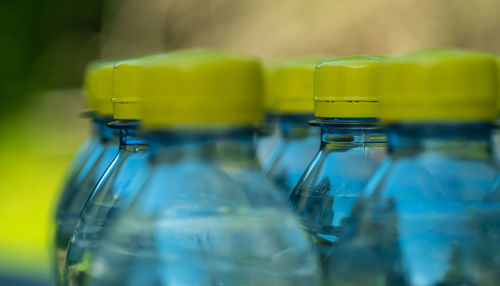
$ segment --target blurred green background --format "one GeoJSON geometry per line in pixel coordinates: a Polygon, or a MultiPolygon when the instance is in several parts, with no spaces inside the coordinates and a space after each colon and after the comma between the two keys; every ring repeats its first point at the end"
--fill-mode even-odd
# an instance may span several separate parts
{"type": "Polygon", "coordinates": [[[90,0],[83,1],[67,0],[1,0],[0,5],[0,135],[0,282],[21,278],[28,282],[42,285],[50,282],[49,239],[52,230],[51,217],[68,163],[88,132],[88,123],[78,115],[84,108],[84,101],[80,88],[85,64],[96,58],[119,58],[188,47],[201,46],[255,54],[265,59],[301,56],[308,54],[329,54],[341,56],[365,53],[384,55],[431,47],[456,47],[496,53],[500,51],[500,0],[372,0],[317,0],[313,1],[273,0],[90,0]]]}

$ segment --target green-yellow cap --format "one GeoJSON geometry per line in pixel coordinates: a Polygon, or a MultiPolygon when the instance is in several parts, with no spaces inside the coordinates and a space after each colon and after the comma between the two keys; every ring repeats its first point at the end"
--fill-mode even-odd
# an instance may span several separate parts
{"type": "Polygon", "coordinates": [[[496,58],[497,68],[497,73],[498,81],[497,90],[498,94],[497,105],[497,113],[500,114],[500,57],[498,57],[496,58]]]}
{"type": "Polygon", "coordinates": [[[277,112],[282,114],[307,113],[314,113],[313,91],[314,73],[316,65],[326,60],[326,57],[312,57],[302,59],[292,60],[280,63],[272,69],[269,76],[270,92],[275,104],[275,108],[277,112]]]}
{"type": "Polygon", "coordinates": [[[418,122],[441,121],[488,121],[496,118],[497,96],[497,69],[494,56],[488,54],[458,50],[425,50],[391,58],[384,62],[382,81],[381,104],[381,119],[386,122],[418,122]]]}
{"type": "Polygon", "coordinates": [[[254,126],[260,121],[263,113],[262,90],[262,70],[260,62],[255,58],[214,51],[202,50],[186,50],[167,54],[153,60],[149,60],[144,75],[143,125],[149,128],[194,128],[232,126],[254,126]]]}
{"type": "Polygon", "coordinates": [[[271,89],[271,77],[275,68],[277,63],[272,61],[268,61],[263,64],[263,86],[264,108],[266,112],[275,112],[275,99],[271,89]]]}
{"type": "Polygon", "coordinates": [[[87,92],[87,101],[90,108],[95,110],[99,116],[112,116],[112,110],[111,98],[112,94],[112,75],[115,62],[96,61],[89,64],[86,69],[85,76],[85,88],[87,92]]]}
{"type": "Polygon", "coordinates": [[[115,64],[113,75],[113,97],[112,99],[113,115],[114,119],[133,120],[138,120],[142,119],[143,88],[143,75],[148,61],[154,60],[156,56],[148,56],[150,57],[137,58],[120,61],[115,64]]]}
{"type": "Polygon", "coordinates": [[[381,61],[381,57],[365,55],[356,56],[341,58],[319,64],[316,69],[314,81],[314,91],[315,113],[315,117],[379,117],[379,112],[378,108],[379,100],[381,69],[382,65],[381,61]]]}

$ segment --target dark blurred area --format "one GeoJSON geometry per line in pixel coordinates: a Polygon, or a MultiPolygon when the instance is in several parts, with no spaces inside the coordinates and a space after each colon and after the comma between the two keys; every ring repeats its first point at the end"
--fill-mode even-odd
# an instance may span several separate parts
{"type": "Polygon", "coordinates": [[[68,162],[88,130],[87,125],[77,116],[83,106],[81,96],[78,88],[81,84],[82,72],[87,62],[98,57],[100,48],[99,37],[101,29],[103,2],[94,0],[82,1],[17,1],[8,0],[0,2],[0,54],[2,66],[0,80],[0,130],[2,137],[0,144],[0,171],[2,175],[0,182],[0,224],[0,285],[47,285],[49,281],[48,238],[52,205],[68,162]]]}
{"type": "Polygon", "coordinates": [[[99,56],[99,34],[101,29],[102,7],[103,2],[98,0],[78,1],[64,1],[60,0],[40,1],[17,1],[7,0],[1,2],[1,38],[2,74],[0,78],[0,88],[3,99],[2,112],[3,116],[10,116],[8,111],[15,112],[11,107],[22,105],[33,94],[42,90],[78,87],[81,82],[81,76],[83,68],[88,61],[99,56]]]}
{"type": "MultiPolygon", "coordinates": [[[[254,54],[265,59],[293,57],[311,54],[328,54],[341,56],[365,53],[385,55],[432,47],[456,47],[496,53],[500,50],[500,1],[494,0],[463,1],[457,0],[376,0],[372,1],[352,0],[328,0],[306,1],[284,0],[147,0],[50,0],[24,1],[2,0],[0,4],[0,55],[1,59],[0,94],[0,131],[2,135],[0,148],[0,275],[6,279],[25,279],[29,282],[49,283],[49,246],[52,212],[66,168],[72,156],[88,132],[88,123],[78,115],[85,107],[80,87],[85,66],[89,61],[100,58],[120,58],[167,51],[173,49],[201,46],[254,54]]],[[[1,285],[16,284],[21,280],[0,280],[1,285]]]]}

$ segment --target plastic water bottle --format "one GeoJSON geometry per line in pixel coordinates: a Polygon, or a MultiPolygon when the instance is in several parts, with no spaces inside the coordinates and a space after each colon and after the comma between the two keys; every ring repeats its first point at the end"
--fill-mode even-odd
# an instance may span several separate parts
{"type": "Polygon", "coordinates": [[[275,108],[275,100],[274,95],[271,90],[271,82],[270,80],[274,70],[276,63],[271,61],[263,64],[263,92],[265,113],[261,121],[259,131],[257,135],[256,146],[256,154],[258,162],[262,166],[271,160],[267,158],[271,158],[275,152],[276,146],[282,141],[279,125],[279,117],[275,108]]]}
{"type": "Polygon", "coordinates": [[[342,234],[337,241],[331,254],[332,260],[329,271],[329,285],[406,285],[419,286],[442,285],[497,285],[500,281],[499,269],[500,245],[500,191],[493,188],[498,172],[493,160],[490,136],[493,121],[496,117],[497,95],[497,71],[494,57],[490,55],[456,50],[429,50],[395,57],[386,61],[383,68],[381,100],[381,119],[387,126],[389,142],[389,155],[369,183],[367,188],[342,226],[342,234]]]}
{"type": "Polygon", "coordinates": [[[66,285],[82,285],[86,284],[89,261],[101,244],[102,238],[106,231],[120,214],[132,201],[147,175],[147,143],[140,135],[139,127],[141,118],[140,109],[142,104],[140,84],[141,80],[141,59],[118,62],[115,66],[113,73],[113,116],[116,121],[109,124],[111,128],[117,128],[120,132],[120,144],[118,154],[97,184],[91,196],[83,209],[68,248],[64,280],[66,285]]]}
{"type": "Polygon", "coordinates": [[[258,61],[244,56],[208,51],[194,50],[169,54],[164,59],[151,62],[145,72],[144,112],[143,121],[151,144],[150,175],[132,204],[110,229],[97,255],[91,262],[91,285],[319,285],[317,260],[309,241],[276,186],[263,175],[256,160],[253,136],[255,123],[261,119],[261,68],[258,61]]]}
{"type": "Polygon", "coordinates": [[[118,153],[119,131],[108,128],[107,124],[112,121],[111,90],[111,76],[114,63],[110,62],[97,62],[90,64],[86,72],[86,91],[90,108],[93,109],[93,119],[92,133],[75,158],[70,168],[68,179],[65,184],[56,209],[56,224],[54,238],[54,259],[58,283],[62,283],[63,279],[64,266],[68,244],[82,209],[98,181],[118,153]]]}
{"type": "Polygon", "coordinates": [[[373,56],[354,56],[321,63],[316,69],[314,98],[316,120],[311,123],[314,128],[321,129],[321,136],[316,140],[321,141],[321,147],[290,196],[291,206],[300,218],[315,244],[324,269],[328,269],[330,253],[339,236],[344,222],[367,183],[381,162],[386,152],[386,138],[378,122],[378,113],[381,67],[381,58],[373,56]]]}
{"type": "Polygon", "coordinates": [[[278,134],[279,140],[262,164],[264,172],[276,183],[282,188],[286,197],[290,194],[319,148],[319,129],[311,127],[308,123],[314,118],[313,86],[314,72],[316,65],[321,62],[322,58],[316,57],[284,62],[274,68],[269,76],[270,91],[273,95],[278,116],[278,134]]]}

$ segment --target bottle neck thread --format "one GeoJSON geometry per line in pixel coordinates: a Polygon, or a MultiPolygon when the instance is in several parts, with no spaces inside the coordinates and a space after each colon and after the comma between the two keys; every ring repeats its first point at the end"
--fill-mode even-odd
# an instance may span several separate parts
{"type": "Polygon", "coordinates": [[[148,145],[147,142],[142,135],[140,131],[140,122],[137,120],[117,120],[111,122],[107,124],[110,129],[118,130],[119,134],[119,144],[121,149],[127,149],[131,147],[135,149],[140,148],[144,148],[148,145]]]}
{"type": "Polygon", "coordinates": [[[108,124],[113,121],[113,117],[94,117],[93,120],[93,132],[99,139],[102,143],[106,143],[112,141],[118,141],[119,139],[120,133],[119,135],[119,130],[111,128],[109,128],[108,124]]]}

